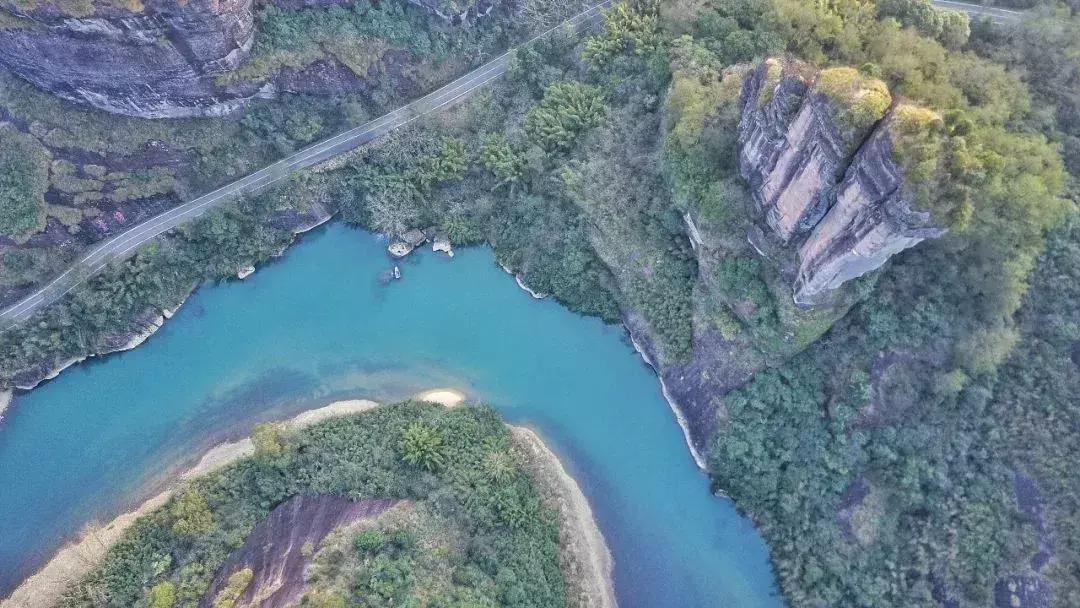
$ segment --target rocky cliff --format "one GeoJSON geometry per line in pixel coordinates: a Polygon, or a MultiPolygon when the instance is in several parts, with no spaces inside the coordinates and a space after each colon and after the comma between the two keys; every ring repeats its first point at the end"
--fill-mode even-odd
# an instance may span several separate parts
{"type": "Polygon", "coordinates": [[[786,66],[776,59],[769,59],[749,76],[744,85],[742,98],[743,110],[739,127],[740,155],[740,174],[746,181],[765,215],[766,222],[783,242],[814,227],[824,214],[844,149],[840,132],[829,119],[826,97],[811,92],[810,81],[814,74],[801,64],[791,61],[786,66]]]}
{"type": "Polygon", "coordinates": [[[739,167],[774,238],[798,248],[798,271],[793,289],[795,303],[810,306],[844,283],[882,266],[891,256],[922,241],[943,235],[944,229],[936,226],[928,213],[916,210],[905,186],[904,174],[894,154],[895,115],[907,105],[894,107],[886,86],[877,79],[866,77],[847,67],[816,72],[800,62],[769,59],[752,71],[743,84],[739,133],[739,167]]]}
{"type": "Polygon", "coordinates": [[[915,210],[910,196],[905,193],[903,173],[894,158],[892,124],[894,119],[891,114],[859,150],[836,191],[835,202],[801,247],[799,273],[794,286],[794,300],[800,304],[813,304],[823,295],[848,281],[881,267],[890,257],[927,239],[941,237],[946,231],[935,224],[928,212],[915,210]]]}
{"type": "MultiPolygon", "coordinates": [[[[64,99],[116,113],[145,118],[174,118],[196,116],[218,116],[234,112],[252,97],[273,95],[277,89],[290,90],[289,83],[256,83],[241,81],[223,84],[219,76],[242,65],[248,58],[255,36],[253,0],[144,0],[54,0],[33,3],[27,0],[0,0],[0,64],[19,76],[64,99]]],[[[486,16],[496,6],[497,0],[443,3],[432,0],[407,1],[450,23],[460,23],[486,16]]],[[[350,3],[346,0],[278,0],[287,10],[350,3]]]]}
{"type": "Polygon", "coordinates": [[[259,91],[252,85],[224,89],[214,85],[216,75],[239,66],[247,56],[254,37],[252,0],[149,0],[144,4],[121,8],[112,4],[91,4],[87,15],[73,16],[47,3],[33,9],[9,4],[0,9],[21,18],[21,26],[0,28],[0,63],[23,78],[67,100],[90,105],[115,113],[151,118],[218,115],[232,111],[259,91]]]}

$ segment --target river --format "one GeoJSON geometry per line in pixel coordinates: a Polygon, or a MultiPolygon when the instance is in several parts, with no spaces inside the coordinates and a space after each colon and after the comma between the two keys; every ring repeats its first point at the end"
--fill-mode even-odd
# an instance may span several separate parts
{"type": "Polygon", "coordinates": [[[286,417],[300,410],[342,397],[401,398],[428,387],[453,386],[494,405],[509,422],[533,425],[560,456],[588,497],[614,556],[616,592],[622,607],[779,606],[766,547],[756,529],[725,500],[711,496],[707,477],[695,467],[673,415],[662,398],[658,382],[617,327],[575,315],[550,300],[535,301],[497,267],[489,248],[460,249],[452,260],[426,250],[401,263],[402,281],[380,286],[375,277],[389,265],[380,242],[370,234],[333,224],[310,235],[279,260],[247,279],[202,287],[164,328],[138,349],[78,365],[28,394],[17,397],[0,424],[0,597],[5,595],[89,520],[107,521],[160,485],[169,471],[219,441],[246,433],[256,421],[286,417]]]}

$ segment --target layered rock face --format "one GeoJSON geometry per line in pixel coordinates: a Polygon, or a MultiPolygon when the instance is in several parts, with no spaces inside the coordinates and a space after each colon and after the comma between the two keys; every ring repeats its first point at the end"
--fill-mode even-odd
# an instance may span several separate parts
{"type": "Polygon", "coordinates": [[[744,82],[741,98],[740,141],[740,170],[776,239],[798,247],[799,266],[792,294],[796,303],[811,306],[847,281],[879,268],[892,256],[924,240],[941,236],[946,231],[935,225],[929,213],[916,210],[904,187],[904,175],[893,154],[895,108],[885,110],[892,103],[881,81],[861,77],[854,70],[840,69],[817,73],[798,63],[771,59],[762,63],[744,82]]]}
{"type": "Polygon", "coordinates": [[[797,64],[782,66],[779,60],[769,59],[750,75],[745,82],[742,97],[743,110],[740,122],[740,174],[747,182],[764,212],[767,223],[783,242],[810,230],[825,213],[838,169],[842,166],[845,143],[839,130],[830,119],[827,97],[811,90],[805,67],[797,64]]]}
{"type": "Polygon", "coordinates": [[[243,545],[231,553],[219,569],[217,575],[199,603],[200,608],[216,608],[222,605],[216,598],[228,586],[230,576],[245,568],[251,571],[251,580],[237,600],[236,606],[259,606],[263,608],[284,608],[298,605],[306,585],[305,572],[313,560],[311,552],[303,547],[315,548],[329,534],[340,526],[364,519],[375,519],[402,501],[389,499],[367,499],[355,501],[340,495],[321,494],[317,495],[297,495],[278,506],[263,520],[256,525],[243,545]]]}
{"type": "Polygon", "coordinates": [[[909,197],[904,196],[902,172],[892,157],[891,116],[859,150],[847,171],[829,211],[800,249],[800,267],[794,290],[794,298],[797,303],[811,305],[827,292],[837,289],[845,282],[879,268],[892,256],[925,240],[942,236],[946,230],[935,225],[929,213],[914,210],[909,197]]]}
{"type": "Polygon", "coordinates": [[[0,29],[0,63],[25,79],[65,99],[117,113],[148,118],[218,115],[230,112],[259,91],[253,86],[223,89],[214,84],[216,75],[241,65],[252,44],[254,34],[252,0],[149,0],[140,13],[107,5],[94,5],[94,13],[84,18],[65,16],[47,7],[29,10],[12,7],[0,8],[27,20],[28,27],[0,29]]]}

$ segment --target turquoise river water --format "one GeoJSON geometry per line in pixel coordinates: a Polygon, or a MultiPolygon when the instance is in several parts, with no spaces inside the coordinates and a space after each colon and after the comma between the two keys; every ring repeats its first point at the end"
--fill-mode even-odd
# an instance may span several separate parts
{"type": "Polygon", "coordinates": [[[509,421],[533,426],[559,454],[589,498],[615,559],[615,587],[622,607],[779,606],[766,548],[755,528],[726,501],[710,495],[707,478],[695,466],[655,378],[618,328],[571,313],[552,301],[534,301],[496,266],[487,248],[463,249],[451,260],[426,250],[402,264],[403,280],[383,287],[374,279],[388,264],[382,244],[370,234],[335,225],[308,236],[279,262],[262,268],[248,280],[203,287],[183,306],[175,318],[140,348],[73,367],[52,381],[16,399],[0,425],[0,598],[90,520],[106,521],[160,486],[169,472],[219,441],[245,434],[256,421],[281,418],[340,397],[400,398],[429,387],[454,386],[497,407],[509,421]]]}

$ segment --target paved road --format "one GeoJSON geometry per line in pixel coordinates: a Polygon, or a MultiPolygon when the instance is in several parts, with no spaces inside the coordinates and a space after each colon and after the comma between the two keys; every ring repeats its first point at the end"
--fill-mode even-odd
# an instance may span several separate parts
{"type": "MultiPolygon", "coordinates": [[[[154,217],[100,244],[43,288],[0,313],[0,330],[9,328],[66,294],[83,281],[106,267],[111,261],[123,259],[133,254],[141,245],[170,230],[241,194],[252,194],[301,170],[371,141],[464,98],[506,72],[511,53],[504,53],[484,65],[439,89],[375,120],[312,145],[279,161],[209,193],[154,217]]],[[[601,9],[610,7],[611,0],[606,0],[524,43],[529,44],[567,25],[579,25],[599,20],[601,9]]]]}
{"type": "Polygon", "coordinates": [[[992,20],[999,23],[1019,21],[1022,17],[1023,13],[1019,11],[984,6],[948,0],[932,0],[932,4],[938,8],[956,10],[968,13],[972,18],[981,17],[988,17],[992,20]]]}

